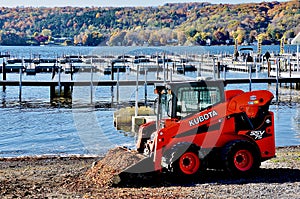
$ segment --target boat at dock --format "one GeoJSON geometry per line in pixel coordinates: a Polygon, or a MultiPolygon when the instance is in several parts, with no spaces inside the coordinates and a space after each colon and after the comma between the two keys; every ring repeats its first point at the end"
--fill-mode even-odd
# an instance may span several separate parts
{"type": "Polygon", "coordinates": [[[106,75],[110,75],[112,72],[111,67],[105,67],[103,72],[105,76],[106,75]]]}
{"type": "Polygon", "coordinates": [[[129,68],[130,70],[130,66],[126,64],[121,63],[117,63],[115,64],[111,67],[113,72],[126,72],[129,68]]]}
{"type": "Polygon", "coordinates": [[[56,70],[58,69],[58,65],[55,64],[57,63],[40,63],[36,65],[35,68],[36,73],[53,72],[51,71],[56,70]]]}
{"type": "MultiPolygon", "coordinates": [[[[280,64],[280,71],[299,71],[297,64],[297,57],[295,53],[278,54],[270,51],[270,57],[267,62],[265,55],[259,55],[253,52],[253,47],[243,47],[239,51],[239,56],[237,57],[229,53],[221,53],[217,54],[213,53],[204,53],[194,54],[185,52],[183,53],[173,53],[166,51],[159,52],[154,50],[144,54],[135,50],[135,54],[128,52],[125,54],[113,55],[110,53],[106,54],[87,54],[81,53],[73,55],[72,54],[66,55],[64,53],[61,57],[57,56],[54,58],[43,58],[34,54],[34,58],[26,58],[13,57],[5,55],[4,61],[6,65],[5,73],[13,73],[24,72],[33,75],[39,73],[50,73],[58,67],[62,70],[60,71],[67,74],[81,72],[99,72],[106,75],[117,72],[138,71],[142,74],[153,71],[156,72],[160,72],[164,70],[169,71],[171,70],[180,74],[184,74],[184,72],[202,71],[212,73],[216,71],[235,71],[247,73],[252,72],[258,72],[265,70],[275,71],[277,66],[276,62],[278,59],[285,64],[280,64]]],[[[0,66],[0,72],[3,71],[1,64],[0,66]]]]}
{"type": "Polygon", "coordinates": [[[177,73],[184,74],[186,72],[190,72],[197,71],[197,69],[195,65],[189,64],[178,64],[180,65],[175,65],[175,66],[177,73]]]}
{"type": "Polygon", "coordinates": [[[36,75],[36,68],[34,63],[30,63],[26,65],[25,71],[27,75],[36,75]]]}
{"type": "MultiPolygon", "coordinates": [[[[8,73],[19,73],[21,69],[21,72],[24,72],[25,68],[24,64],[21,62],[16,62],[12,64],[11,63],[7,63],[5,66],[5,72],[8,73]]],[[[0,69],[2,71],[3,69],[3,65],[0,69]]]]}

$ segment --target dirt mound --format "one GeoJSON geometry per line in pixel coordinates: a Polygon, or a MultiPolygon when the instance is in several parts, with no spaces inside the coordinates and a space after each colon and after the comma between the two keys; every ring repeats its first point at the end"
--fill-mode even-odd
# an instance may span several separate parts
{"type": "Polygon", "coordinates": [[[108,152],[103,159],[100,160],[93,165],[92,168],[87,171],[86,176],[87,178],[92,180],[97,186],[103,187],[107,187],[118,184],[121,182],[120,173],[130,166],[131,166],[137,163],[141,160],[145,158],[144,156],[139,154],[136,152],[129,151],[123,148],[118,147],[110,150],[108,152]]]}

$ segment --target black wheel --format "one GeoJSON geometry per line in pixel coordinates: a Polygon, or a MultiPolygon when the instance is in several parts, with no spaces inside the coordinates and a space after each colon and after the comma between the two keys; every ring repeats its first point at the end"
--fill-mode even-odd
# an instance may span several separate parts
{"type": "Polygon", "coordinates": [[[237,140],[239,141],[234,141],[229,143],[223,148],[222,155],[222,161],[223,159],[225,165],[225,169],[232,174],[243,175],[249,174],[250,173],[256,170],[260,167],[261,162],[258,148],[255,145],[248,141],[242,140],[237,140]]]}
{"type": "Polygon", "coordinates": [[[198,154],[199,150],[197,147],[188,143],[179,143],[181,144],[174,145],[170,150],[170,151],[165,154],[164,159],[165,165],[168,165],[168,170],[172,172],[177,175],[193,175],[197,173],[202,167],[202,163],[200,159],[198,154]]]}

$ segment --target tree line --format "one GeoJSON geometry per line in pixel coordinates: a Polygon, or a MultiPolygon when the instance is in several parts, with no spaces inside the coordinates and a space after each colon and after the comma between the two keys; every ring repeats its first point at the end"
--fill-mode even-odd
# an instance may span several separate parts
{"type": "Polygon", "coordinates": [[[154,7],[57,7],[50,8],[44,7],[37,8],[35,7],[18,7],[12,8],[0,7],[0,45],[29,45],[52,44],[77,45],[97,46],[98,45],[110,45],[114,46],[121,45],[125,46],[140,45],[149,45],[153,46],[166,45],[215,45],[239,43],[251,43],[261,40],[263,44],[277,44],[283,37],[287,43],[289,38],[293,38],[300,30],[300,8],[298,0],[286,2],[273,2],[230,4],[192,3],[169,3],[162,6],[154,7]]]}

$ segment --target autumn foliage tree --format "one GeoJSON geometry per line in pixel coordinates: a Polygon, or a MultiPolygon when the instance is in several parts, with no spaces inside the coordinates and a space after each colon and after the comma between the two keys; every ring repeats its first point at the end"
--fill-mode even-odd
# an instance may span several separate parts
{"type": "Polygon", "coordinates": [[[273,2],[230,4],[192,3],[168,3],[162,6],[154,7],[58,7],[51,8],[41,7],[18,7],[14,8],[0,7],[0,29],[1,33],[0,44],[5,45],[32,45],[41,43],[54,42],[58,38],[63,38],[69,41],[76,45],[146,45],[206,45],[206,40],[211,40],[213,44],[233,44],[236,38],[239,43],[248,43],[255,42],[256,37],[261,34],[264,34],[264,42],[277,43],[282,37],[289,38],[294,37],[300,30],[300,12],[298,0],[294,0],[287,2],[273,2]]]}

